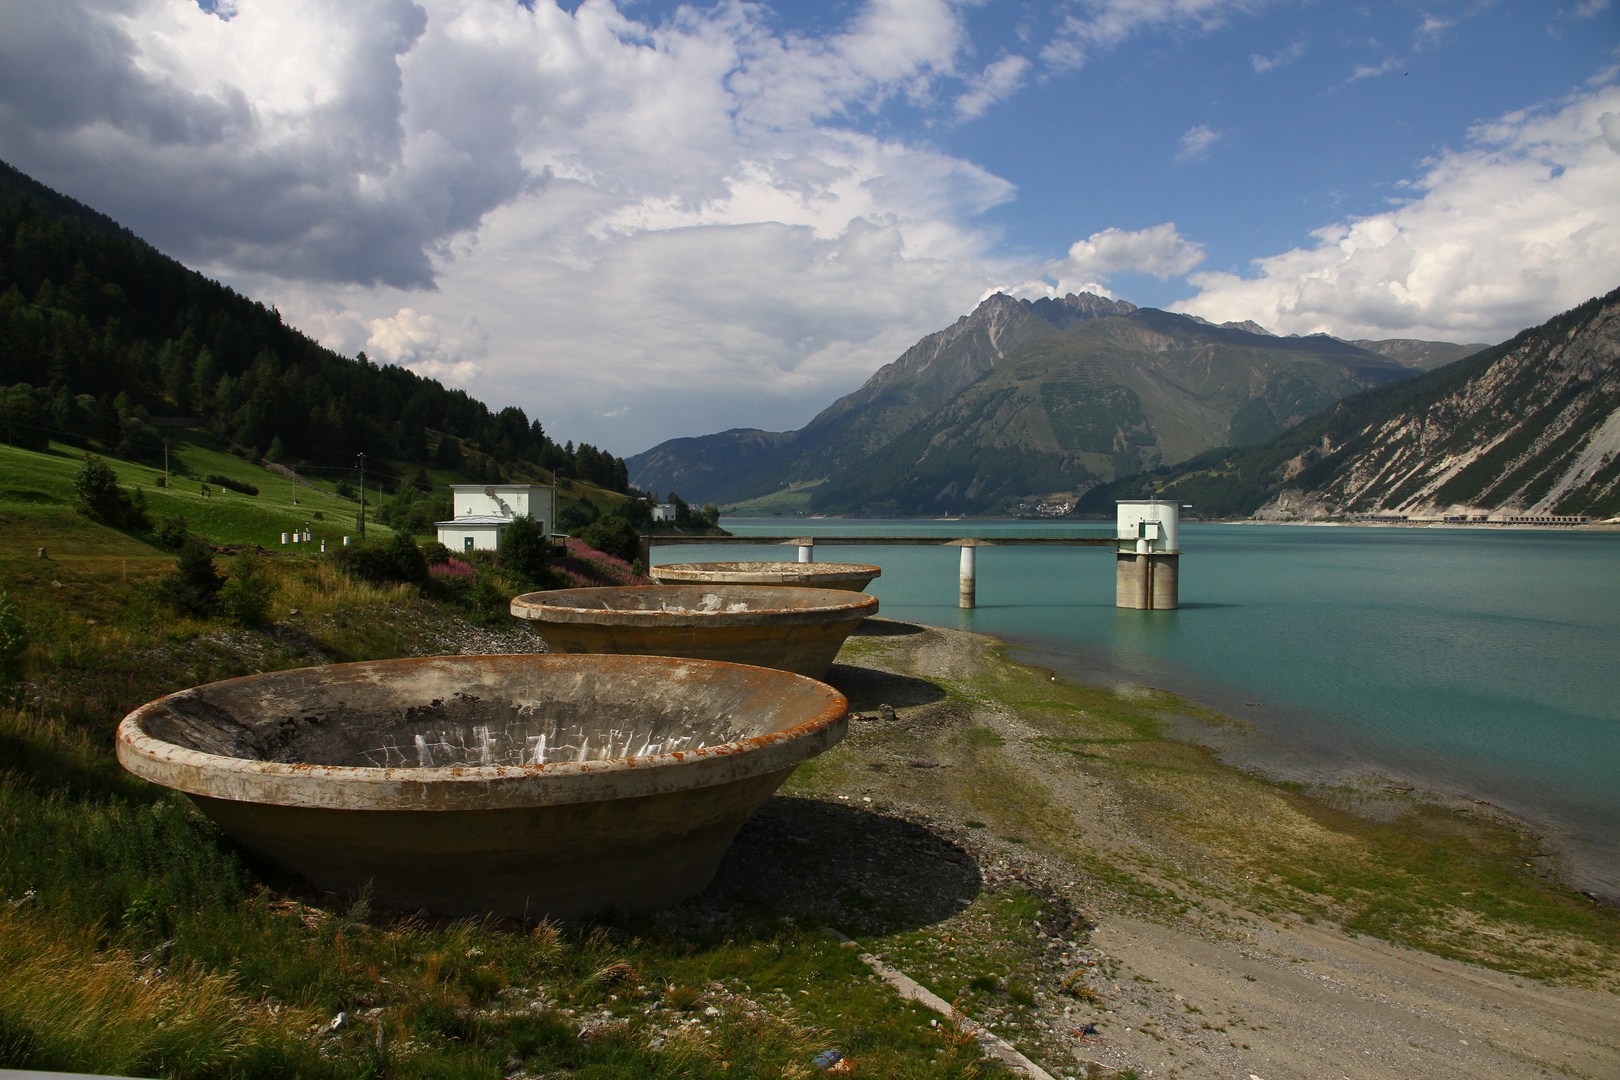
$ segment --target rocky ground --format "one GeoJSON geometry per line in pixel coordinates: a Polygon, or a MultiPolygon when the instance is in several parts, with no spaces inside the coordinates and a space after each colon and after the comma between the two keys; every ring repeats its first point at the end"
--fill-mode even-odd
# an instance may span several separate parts
{"type": "MultiPolygon", "coordinates": [[[[764,903],[788,919],[833,926],[1013,1042],[1055,1076],[1137,1074],[1265,1080],[1290,1078],[1620,1076],[1620,1000],[1601,976],[1554,985],[1357,936],[1274,905],[1253,906],[1232,874],[1231,837],[1205,822],[1151,812],[1142,789],[1102,754],[1068,747],[1051,724],[982,691],[997,661],[991,638],[871,619],[829,678],[850,696],[856,717],[845,743],[806,768],[743,829],[710,891],[666,916],[672,926],[704,932],[764,903]]],[[[1259,781],[1244,776],[1221,797],[1265,799],[1259,781]]]]}

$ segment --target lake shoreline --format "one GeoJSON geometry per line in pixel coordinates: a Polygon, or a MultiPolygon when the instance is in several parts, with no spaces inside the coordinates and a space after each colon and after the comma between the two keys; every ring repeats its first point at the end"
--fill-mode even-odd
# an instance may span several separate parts
{"type": "Polygon", "coordinates": [[[1620,1068],[1616,916],[1567,890],[1520,857],[1536,849],[1513,824],[1494,815],[1456,815],[1404,792],[1339,802],[1223,764],[1208,748],[1165,732],[1162,716],[1181,710],[1209,723],[1219,719],[1160,690],[1121,695],[1009,657],[1013,649],[993,635],[876,619],[848,644],[830,678],[850,695],[857,718],[847,739],[789,782],[783,793],[850,806],[929,829],[956,846],[985,879],[985,897],[919,932],[861,937],[861,944],[1010,1040],[1055,1075],[1089,1068],[1209,1076],[1317,1076],[1534,1077],[1545,1068],[1607,1076],[1620,1068]],[[1027,891],[1043,920],[1056,913],[1085,933],[1037,942],[1026,960],[1002,956],[977,913],[1009,889],[1027,891]],[[1026,1006],[1008,1008],[994,986],[1024,985],[1026,1006]],[[896,705],[892,720],[871,714],[879,701],[896,705]]]}
{"type": "Polygon", "coordinates": [[[1301,713],[1241,700],[1247,695],[1235,687],[1188,686],[1172,676],[1164,687],[1141,685],[1095,653],[1050,641],[1013,636],[1003,639],[1016,660],[1045,667],[1090,686],[1113,691],[1152,690],[1165,692],[1198,709],[1213,709],[1231,722],[1212,724],[1179,710],[1166,711],[1166,733],[1170,738],[1215,749],[1224,765],[1279,783],[1302,784],[1313,789],[1356,789],[1400,791],[1414,800],[1478,814],[1487,813],[1555,850],[1562,883],[1606,906],[1620,908],[1620,892],[1609,885],[1620,875],[1620,856],[1609,850],[1595,851],[1580,837],[1578,824],[1530,807],[1505,805],[1499,794],[1494,802],[1478,797],[1486,792],[1468,790],[1467,780],[1444,777],[1414,766],[1397,767],[1341,740],[1335,746],[1322,741],[1290,740],[1288,731],[1266,730],[1298,721],[1301,713]],[[1253,707],[1240,712],[1238,705],[1253,707]]]}
{"type": "MultiPolygon", "coordinates": [[[[827,549],[885,567],[871,588],[889,617],[989,633],[1024,647],[1033,644],[1073,658],[1077,677],[1169,688],[1270,735],[1222,748],[1229,761],[1290,780],[1330,784],[1380,781],[1493,804],[1515,815],[1571,852],[1570,880],[1584,890],[1620,896],[1620,795],[1611,782],[1620,769],[1620,671],[1612,663],[1620,638],[1620,551],[1614,531],[1517,527],[1425,529],[1326,525],[1260,528],[1190,523],[1183,528],[1179,611],[1144,613],[1114,608],[1113,556],[1104,548],[995,547],[996,534],[1068,535],[1074,526],[1037,530],[1022,522],[983,526],[870,521],[799,526],[807,534],[940,534],[957,528],[992,540],[977,556],[977,609],[957,608],[957,560],[949,549],[893,547],[827,549]]],[[[780,533],[781,524],[728,520],[734,532],[780,533]]],[[[705,551],[708,558],[757,558],[757,547],[705,551]]]]}

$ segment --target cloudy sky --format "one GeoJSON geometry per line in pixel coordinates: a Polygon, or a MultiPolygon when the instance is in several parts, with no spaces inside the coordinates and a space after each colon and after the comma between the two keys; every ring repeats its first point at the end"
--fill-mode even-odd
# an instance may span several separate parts
{"type": "Polygon", "coordinates": [[[1085,289],[1220,320],[1252,319],[1278,332],[1493,342],[1620,283],[1620,10],[1608,0],[1066,0],[797,0],[679,4],[650,0],[0,0],[0,158],[117,218],[170,254],[268,303],[334,349],[399,363],[539,417],[553,434],[632,454],[667,438],[742,426],[795,428],[923,335],[949,323],[997,288],[1027,297],[1085,289]]]}

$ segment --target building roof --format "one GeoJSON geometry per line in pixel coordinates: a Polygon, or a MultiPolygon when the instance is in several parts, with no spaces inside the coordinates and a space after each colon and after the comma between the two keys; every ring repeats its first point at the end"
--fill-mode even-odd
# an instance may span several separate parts
{"type": "Polygon", "coordinates": [[[508,517],[492,515],[470,515],[443,521],[434,522],[438,526],[503,526],[511,524],[514,519],[508,517]]]}
{"type": "Polygon", "coordinates": [[[448,486],[453,490],[473,490],[481,492],[490,489],[498,491],[506,491],[551,490],[552,485],[546,484],[475,484],[452,484],[448,486]]]}

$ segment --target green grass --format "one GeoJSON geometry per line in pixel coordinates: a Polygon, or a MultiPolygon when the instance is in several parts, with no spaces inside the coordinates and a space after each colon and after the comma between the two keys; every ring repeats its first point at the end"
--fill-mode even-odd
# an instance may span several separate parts
{"type": "MultiPolygon", "coordinates": [[[[104,457],[126,488],[139,487],[153,522],[170,515],[185,516],[190,530],[212,543],[226,545],[254,544],[279,551],[281,534],[308,525],[317,547],[321,538],[340,544],[342,535],[357,536],[357,503],[333,495],[327,483],[318,490],[295,484],[283,476],[210,446],[203,436],[187,433],[171,439],[171,487],[158,486],[164,475],[160,461],[155,465],[104,457]],[[201,477],[218,474],[258,488],[259,494],[253,497],[205,483],[201,477]],[[177,466],[194,474],[188,479],[174,474],[177,466]],[[201,492],[205,485],[213,492],[209,497],[201,492]]],[[[82,464],[83,450],[53,443],[48,452],[34,452],[0,444],[0,471],[7,477],[0,493],[0,512],[21,517],[38,516],[42,526],[59,535],[74,531],[62,515],[71,513],[73,478],[82,464]]],[[[368,523],[368,534],[384,538],[392,533],[386,527],[368,523]]]]}
{"type": "Polygon", "coordinates": [[[823,478],[766,495],[723,507],[725,513],[737,516],[801,516],[809,512],[813,490],[826,482],[823,478]]]}
{"type": "MultiPolygon", "coordinates": [[[[275,635],[175,616],[152,601],[151,582],[173,565],[174,555],[79,517],[57,494],[77,460],[4,449],[8,487],[45,494],[0,502],[17,526],[51,538],[48,560],[13,548],[0,558],[0,586],[16,601],[30,638],[20,685],[0,686],[0,1066],[170,1077],[498,1078],[519,1064],[527,1076],[811,1078],[814,1054],[837,1046],[871,1076],[968,1078],[1001,1074],[927,1012],[902,1002],[853,955],[813,928],[788,925],[763,912],[739,911],[728,927],[697,934],[646,921],[550,926],[434,921],[372,910],[365,898],[321,895],[246,855],[181,796],[130,777],[114,761],[111,735],[120,717],[145,700],[200,682],[311,663],[311,649],[341,660],[388,657],[419,649],[424,621],[455,617],[409,589],[353,582],[327,561],[292,555],[265,560],[276,587],[271,613],[289,633],[275,635]],[[340,1011],[348,1022],[325,1032],[340,1011]]],[[[206,456],[199,467],[226,472],[206,456]]]]}

